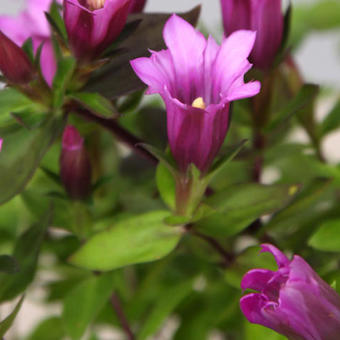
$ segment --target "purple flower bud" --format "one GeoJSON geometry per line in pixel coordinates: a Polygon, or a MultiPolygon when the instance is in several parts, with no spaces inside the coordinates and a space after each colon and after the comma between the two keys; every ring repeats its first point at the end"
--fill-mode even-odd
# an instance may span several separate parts
{"type": "Polygon", "coordinates": [[[21,46],[28,38],[32,38],[34,52],[36,52],[41,44],[44,44],[42,49],[40,61],[43,75],[47,83],[51,86],[57,67],[51,37],[51,33],[49,24],[45,16],[45,11],[49,10],[52,0],[26,0],[25,5],[26,3],[25,9],[16,16],[0,15],[0,30],[4,32],[6,36],[19,46],[21,46]]]}
{"type": "Polygon", "coordinates": [[[29,82],[33,79],[35,71],[33,65],[24,51],[5,35],[0,31],[0,70],[9,81],[15,84],[25,84],[29,82]]]}
{"type": "Polygon", "coordinates": [[[130,13],[137,13],[142,12],[146,4],[146,0],[132,0],[130,7],[130,13]]]}
{"type": "Polygon", "coordinates": [[[3,141],[4,140],[0,138],[0,152],[2,149],[3,141]]]}
{"type": "Polygon", "coordinates": [[[173,155],[179,167],[180,171],[185,172],[190,164],[192,163],[203,172],[207,171],[219,150],[225,138],[229,124],[229,110],[231,101],[256,95],[260,89],[260,82],[243,83],[244,74],[252,67],[247,59],[255,41],[255,33],[250,31],[238,31],[223,41],[220,47],[211,36],[207,41],[204,36],[183,19],[173,14],[164,27],[163,36],[168,49],[157,52],[151,51],[151,58],[139,58],[131,61],[132,67],[141,80],[149,86],[147,92],[148,94],[159,93],[165,102],[167,110],[167,128],[170,147],[173,155]]]}
{"type": "Polygon", "coordinates": [[[102,52],[113,43],[120,33],[125,25],[131,4],[131,0],[64,0],[64,19],[69,39],[70,46],[75,56],[80,60],[85,61],[89,61],[99,57],[102,52]]]}
{"type": "Polygon", "coordinates": [[[252,289],[258,292],[249,294],[241,298],[240,305],[243,313],[249,321],[272,329],[294,340],[339,340],[340,328],[340,297],[333,288],[320,278],[310,266],[299,256],[295,255],[291,261],[277,248],[268,244],[262,244],[262,252],[269,252],[273,254],[279,267],[277,271],[273,271],[262,269],[252,269],[243,278],[241,284],[242,289],[252,289]]]}
{"type": "Polygon", "coordinates": [[[225,32],[227,36],[239,29],[249,29],[257,32],[257,37],[255,45],[250,57],[250,61],[258,68],[264,70],[270,68],[276,56],[281,44],[283,36],[284,22],[281,6],[281,0],[221,0],[223,19],[225,32]]]}
{"type": "Polygon", "coordinates": [[[62,148],[60,160],[60,169],[61,179],[64,186],[69,195],[73,199],[84,199],[89,195],[91,188],[91,165],[89,156],[84,146],[84,140],[80,135],[76,128],[72,126],[67,126],[64,131],[62,141],[62,148]]]}

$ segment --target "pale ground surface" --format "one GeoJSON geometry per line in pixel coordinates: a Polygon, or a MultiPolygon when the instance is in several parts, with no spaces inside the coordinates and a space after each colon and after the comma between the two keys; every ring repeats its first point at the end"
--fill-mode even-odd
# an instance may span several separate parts
{"type": "MultiPolygon", "coordinates": [[[[339,91],[321,101],[317,117],[323,117],[339,95],[340,87],[340,36],[338,31],[333,33],[312,34],[303,44],[296,55],[297,62],[302,71],[303,75],[308,82],[314,82],[328,87],[337,88],[339,91]]],[[[43,258],[41,262],[45,270],[40,270],[39,275],[29,292],[11,333],[6,336],[6,340],[22,340],[37,322],[51,315],[59,315],[62,307],[58,304],[49,306],[48,311],[40,302],[44,296],[44,285],[55,277],[47,268],[53,259],[43,258]]],[[[173,0],[169,1],[163,0],[149,0],[146,11],[185,11],[202,2],[202,22],[216,38],[220,38],[222,34],[219,0],[173,0]]],[[[325,154],[330,161],[335,162],[340,162],[340,136],[338,132],[330,136],[323,147],[325,154]]],[[[15,13],[23,4],[24,0],[0,0],[0,13],[15,13]]],[[[178,322],[177,318],[170,318],[161,334],[157,335],[157,340],[171,340],[171,332],[175,329],[178,322]]],[[[123,340],[122,335],[109,328],[102,329],[100,340],[123,340]]],[[[276,178],[275,169],[268,169],[264,179],[268,183],[276,178]]],[[[0,315],[1,319],[6,316],[13,304],[1,306],[0,315]]],[[[294,140],[302,140],[306,138],[303,133],[297,131],[293,136],[294,140]]],[[[210,339],[223,340],[223,335],[214,332],[210,339]]],[[[311,2],[314,0],[293,0],[293,3],[311,2]]]]}

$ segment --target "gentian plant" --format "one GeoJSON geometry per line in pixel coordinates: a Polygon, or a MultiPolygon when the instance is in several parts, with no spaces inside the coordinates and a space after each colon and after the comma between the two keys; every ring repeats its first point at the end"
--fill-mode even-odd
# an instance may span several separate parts
{"type": "Polygon", "coordinates": [[[338,340],[340,331],[340,198],[340,169],[326,143],[340,127],[339,90],[305,82],[309,77],[296,61],[296,51],[312,31],[338,30],[340,25],[338,0],[319,0],[312,4],[285,3],[280,0],[215,0],[220,34],[206,31],[199,23],[200,5],[183,13],[152,13],[152,0],[26,0],[17,15],[0,14],[0,281],[0,303],[7,304],[0,317],[0,339],[52,340],[142,339],[207,340],[214,339],[237,340],[277,339],[304,340],[338,340]]]}

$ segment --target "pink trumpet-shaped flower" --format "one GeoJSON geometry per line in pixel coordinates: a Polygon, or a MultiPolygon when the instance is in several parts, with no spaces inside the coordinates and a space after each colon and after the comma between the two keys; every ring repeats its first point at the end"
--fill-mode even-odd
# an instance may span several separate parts
{"type": "Polygon", "coordinates": [[[0,29],[4,34],[18,45],[21,46],[28,38],[32,37],[34,51],[36,52],[39,47],[42,43],[44,44],[41,55],[41,66],[43,75],[47,83],[51,86],[56,69],[56,62],[52,45],[50,28],[44,12],[49,10],[52,0],[27,0],[25,9],[17,16],[15,17],[4,15],[0,17],[0,29]]]}
{"type": "Polygon", "coordinates": [[[4,140],[0,138],[0,152],[2,149],[3,141],[4,140]]]}
{"type": "Polygon", "coordinates": [[[146,0],[132,0],[130,7],[130,13],[137,13],[142,12],[146,4],[146,0]]]}
{"type": "Polygon", "coordinates": [[[284,26],[284,19],[281,7],[282,5],[281,0],[221,0],[223,19],[225,32],[227,36],[239,29],[249,29],[257,32],[257,36],[254,48],[249,59],[257,68],[265,70],[270,68],[276,56],[282,42],[284,26]]]}
{"type": "Polygon", "coordinates": [[[125,26],[131,3],[131,0],[64,0],[64,19],[68,35],[71,48],[75,56],[80,60],[85,61],[89,61],[100,56],[104,50],[110,46],[119,35],[125,26]]]}
{"type": "Polygon", "coordinates": [[[73,126],[70,125],[65,128],[62,139],[62,149],[60,159],[60,173],[62,182],[67,192],[72,199],[83,199],[87,197],[91,190],[91,165],[89,156],[84,146],[84,140],[80,135],[77,129],[73,126]]]}
{"type": "Polygon", "coordinates": [[[229,110],[231,101],[256,95],[260,89],[260,82],[254,82],[244,83],[243,79],[245,74],[252,66],[247,59],[255,41],[255,33],[250,31],[238,31],[223,41],[220,47],[211,36],[207,41],[204,36],[183,19],[173,14],[164,27],[163,36],[168,49],[157,52],[151,51],[151,58],[139,58],[130,62],[135,72],[144,83],[148,85],[147,94],[159,93],[165,102],[167,110],[167,128],[170,147],[173,155],[181,171],[185,172],[191,162],[203,172],[207,171],[219,150],[225,138],[229,124],[229,110]]]}
{"type": "Polygon", "coordinates": [[[243,278],[241,284],[242,289],[252,289],[256,291],[241,298],[240,305],[242,311],[249,321],[272,329],[294,340],[338,340],[340,332],[340,297],[333,288],[320,278],[308,264],[299,256],[295,255],[291,261],[277,248],[268,244],[262,244],[262,252],[269,252],[273,254],[279,267],[276,272],[263,269],[252,269],[243,278]]]}

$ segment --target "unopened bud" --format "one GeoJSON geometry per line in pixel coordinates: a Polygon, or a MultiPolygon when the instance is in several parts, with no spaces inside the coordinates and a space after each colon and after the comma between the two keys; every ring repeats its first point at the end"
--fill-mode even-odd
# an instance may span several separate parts
{"type": "Polygon", "coordinates": [[[5,35],[0,31],[0,70],[9,81],[15,84],[25,84],[29,82],[33,79],[35,71],[33,65],[24,51],[5,35]]]}
{"type": "Polygon", "coordinates": [[[72,199],[85,199],[90,194],[91,188],[91,165],[89,156],[84,146],[84,140],[80,135],[76,128],[72,126],[67,126],[64,131],[62,141],[62,148],[60,160],[60,169],[61,179],[66,191],[72,199]]]}

